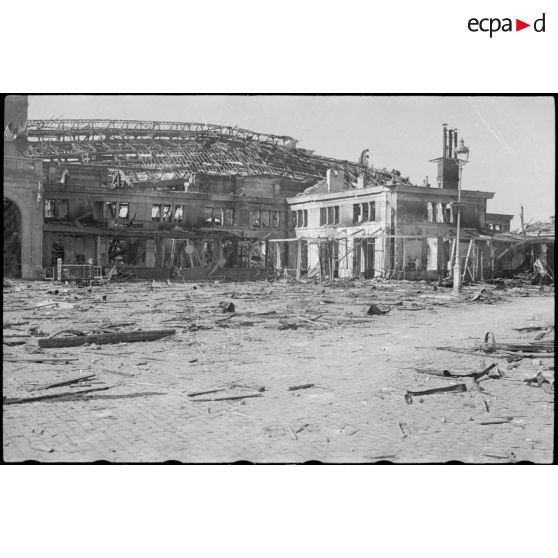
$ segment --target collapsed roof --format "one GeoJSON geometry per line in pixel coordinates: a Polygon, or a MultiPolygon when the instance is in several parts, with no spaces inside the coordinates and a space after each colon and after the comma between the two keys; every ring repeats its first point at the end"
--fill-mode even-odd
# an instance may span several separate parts
{"type": "Polygon", "coordinates": [[[127,183],[150,183],[157,185],[183,182],[195,174],[246,176],[271,176],[284,177],[309,185],[323,178],[328,168],[343,169],[349,181],[355,181],[358,173],[366,173],[368,184],[409,183],[398,171],[374,170],[363,164],[316,155],[313,151],[297,147],[297,141],[293,137],[259,133],[235,127],[198,123],[158,122],[130,120],[81,120],[54,119],[50,120],[28,120],[26,156],[57,164],[66,163],[106,167],[113,176],[124,174],[127,183]]]}

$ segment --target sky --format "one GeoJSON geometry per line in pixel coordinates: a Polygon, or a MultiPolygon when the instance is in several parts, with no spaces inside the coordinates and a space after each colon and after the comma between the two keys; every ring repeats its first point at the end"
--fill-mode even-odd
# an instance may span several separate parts
{"type": "Polygon", "coordinates": [[[420,186],[427,175],[432,186],[436,185],[436,166],[428,161],[442,155],[442,122],[458,129],[470,151],[470,159],[463,172],[463,189],[495,192],[495,198],[488,202],[488,212],[513,214],[512,229],[520,226],[518,215],[523,204],[526,222],[548,219],[555,211],[555,129],[554,100],[550,97],[363,96],[242,96],[86,95],[30,95],[29,100],[29,119],[65,118],[101,118],[213,123],[236,126],[259,132],[291,136],[298,140],[298,146],[312,150],[321,155],[356,161],[363,149],[370,149],[372,164],[377,167],[395,168],[420,186]]]}

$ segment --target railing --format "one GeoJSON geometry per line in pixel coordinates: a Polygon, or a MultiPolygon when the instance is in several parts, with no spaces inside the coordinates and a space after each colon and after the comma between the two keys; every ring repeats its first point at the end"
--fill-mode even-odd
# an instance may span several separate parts
{"type": "Polygon", "coordinates": [[[55,280],[62,281],[101,281],[103,278],[103,271],[101,266],[76,264],[64,264],[60,267],[53,267],[45,268],[45,279],[53,281],[55,280]]]}

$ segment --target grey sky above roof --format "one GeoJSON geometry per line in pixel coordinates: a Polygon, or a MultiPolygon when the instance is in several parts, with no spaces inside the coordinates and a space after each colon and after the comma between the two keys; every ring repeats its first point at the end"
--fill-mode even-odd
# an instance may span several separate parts
{"type": "MultiPolygon", "coordinates": [[[[551,97],[433,97],[284,96],[140,96],[30,95],[29,100],[29,118],[100,118],[160,120],[209,123],[236,126],[258,132],[291,136],[297,139],[300,147],[314,150],[319,155],[357,161],[363,149],[370,148],[371,163],[377,167],[395,168],[419,186],[427,174],[431,185],[435,185],[436,166],[428,160],[441,156],[442,144],[442,122],[458,129],[471,151],[470,160],[463,173],[463,187],[468,190],[483,190],[496,192],[496,196],[489,204],[489,211],[518,215],[523,204],[526,220],[543,220],[554,214],[555,192],[554,102],[551,97]]],[[[516,216],[513,225],[520,223],[516,216]]]]}

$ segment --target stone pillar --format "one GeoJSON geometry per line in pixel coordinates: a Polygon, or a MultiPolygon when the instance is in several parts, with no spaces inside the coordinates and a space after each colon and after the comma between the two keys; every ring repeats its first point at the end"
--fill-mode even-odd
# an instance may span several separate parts
{"type": "Polygon", "coordinates": [[[43,237],[43,199],[38,199],[40,175],[34,180],[28,177],[28,169],[24,165],[33,165],[33,162],[25,161],[9,161],[15,166],[20,165],[24,167],[19,174],[17,168],[6,167],[6,157],[4,163],[5,178],[4,183],[4,197],[13,202],[19,210],[21,215],[21,229],[20,233],[21,247],[21,279],[34,280],[40,278],[43,270],[42,265],[43,237]]]}

